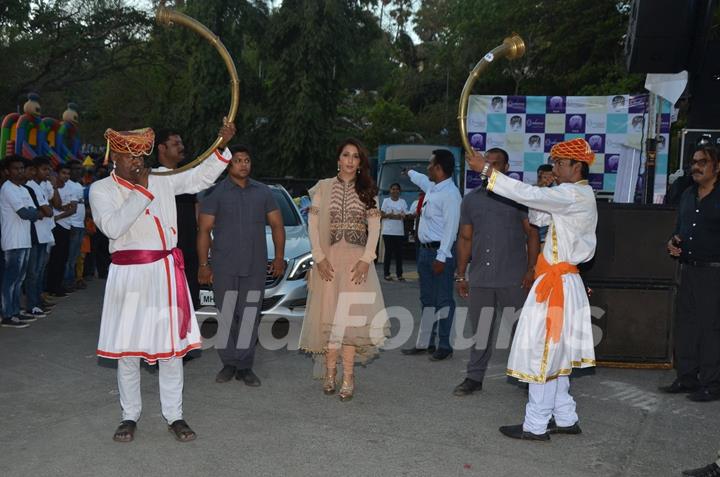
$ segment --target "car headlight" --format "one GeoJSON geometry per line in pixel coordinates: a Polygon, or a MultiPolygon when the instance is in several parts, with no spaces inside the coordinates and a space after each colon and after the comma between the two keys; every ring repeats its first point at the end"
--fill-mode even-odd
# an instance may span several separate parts
{"type": "Polygon", "coordinates": [[[303,255],[296,259],[289,275],[288,276],[288,280],[296,280],[301,279],[306,277],[307,273],[312,267],[314,263],[311,252],[303,255]]]}

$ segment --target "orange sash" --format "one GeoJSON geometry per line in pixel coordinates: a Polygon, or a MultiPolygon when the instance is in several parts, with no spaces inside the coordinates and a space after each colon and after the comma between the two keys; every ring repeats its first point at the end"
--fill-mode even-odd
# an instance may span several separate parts
{"type": "Polygon", "coordinates": [[[562,275],[570,273],[579,273],[578,268],[574,265],[567,262],[561,262],[554,265],[550,265],[545,258],[541,252],[537,259],[535,278],[545,274],[535,288],[537,303],[543,303],[549,299],[546,323],[547,336],[551,341],[556,343],[559,341],[563,326],[564,298],[562,275]]]}

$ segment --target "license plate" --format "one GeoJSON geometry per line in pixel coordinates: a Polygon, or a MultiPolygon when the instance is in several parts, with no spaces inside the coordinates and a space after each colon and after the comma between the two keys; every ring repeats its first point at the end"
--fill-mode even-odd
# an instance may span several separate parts
{"type": "Polygon", "coordinates": [[[214,306],[215,304],[213,291],[211,290],[202,290],[201,288],[199,298],[200,296],[200,304],[203,306],[214,306]]]}

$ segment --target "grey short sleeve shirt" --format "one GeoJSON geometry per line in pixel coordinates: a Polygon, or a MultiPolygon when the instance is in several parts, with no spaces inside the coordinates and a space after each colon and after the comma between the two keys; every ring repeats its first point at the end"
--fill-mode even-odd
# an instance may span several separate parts
{"type": "Polygon", "coordinates": [[[240,187],[228,177],[215,186],[205,194],[200,203],[200,213],[215,216],[211,256],[213,272],[234,276],[265,276],[267,263],[266,227],[266,214],[278,208],[270,188],[266,185],[250,178],[246,187],[240,187]]]}
{"type": "Polygon", "coordinates": [[[471,260],[469,275],[469,283],[471,287],[491,287],[495,288],[521,285],[523,277],[527,270],[527,239],[522,222],[528,217],[527,208],[511,200],[499,196],[479,187],[464,197],[461,206],[460,226],[469,225],[473,227],[471,260]]]}

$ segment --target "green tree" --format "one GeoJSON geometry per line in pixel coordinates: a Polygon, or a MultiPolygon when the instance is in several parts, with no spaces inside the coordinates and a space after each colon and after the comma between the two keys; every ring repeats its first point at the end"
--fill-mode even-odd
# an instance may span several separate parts
{"type": "Polygon", "coordinates": [[[320,176],[334,170],[334,131],[338,105],[342,98],[343,87],[341,81],[346,78],[354,46],[353,42],[359,31],[356,20],[359,11],[347,2],[328,0],[285,0],[277,13],[273,15],[267,42],[269,57],[273,60],[268,77],[268,97],[269,123],[264,129],[268,141],[264,148],[267,152],[267,164],[277,175],[320,176]]]}

